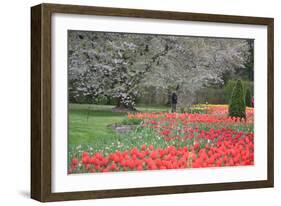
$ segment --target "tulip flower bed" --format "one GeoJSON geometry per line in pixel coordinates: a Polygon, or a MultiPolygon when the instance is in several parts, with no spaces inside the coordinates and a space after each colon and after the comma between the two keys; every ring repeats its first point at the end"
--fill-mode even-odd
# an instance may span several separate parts
{"type": "Polygon", "coordinates": [[[235,118],[229,118],[227,115],[227,106],[217,106],[209,106],[207,114],[171,113],[128,113],[128,119],[133,119],[142,120],[134,132],[121,137],[117,137],[116,141],[100,150],[99,146],[93,145],[86,148],[79,146],[71,150],[69,158],[69,173],[101,172],[124,171],[156,170],[161,169],[174,169],[195,168],[233,166],[254,165],[254,145],[253,122],[253,108],[247,108],[247,118],[242,120],[235,118]]]}

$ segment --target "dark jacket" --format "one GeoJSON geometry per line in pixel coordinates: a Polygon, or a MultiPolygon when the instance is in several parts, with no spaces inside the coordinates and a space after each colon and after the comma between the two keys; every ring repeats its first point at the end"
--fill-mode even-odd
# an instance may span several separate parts
{"type": "Polygon", "coordinates": [[[172,96],[172,104],[177,104],[177,97],[176,93],[173,93],[172,96]]]}

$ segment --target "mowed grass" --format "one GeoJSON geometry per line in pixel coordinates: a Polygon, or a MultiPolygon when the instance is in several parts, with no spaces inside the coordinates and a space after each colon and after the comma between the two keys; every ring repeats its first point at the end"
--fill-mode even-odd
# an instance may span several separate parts
{"type": "MultiPolygon", "coordinates": [[[[122,122],[127,116],[127,113],[113,112],[111,111],[114,106],[108,105],[100,105],[78,104],[69,104],[69,137],[68,142],[70,146],[83,145],[89,145],[94,144],[98,142],[109,142],[115,138],[116,134],[109,126],[109,125],[122,122]]],[[[136,110],[143,112],[159,112],[163,111],[165,112],[169,111],[169,107],[159,106],[146,106],[141,105],[136,110]]]]}

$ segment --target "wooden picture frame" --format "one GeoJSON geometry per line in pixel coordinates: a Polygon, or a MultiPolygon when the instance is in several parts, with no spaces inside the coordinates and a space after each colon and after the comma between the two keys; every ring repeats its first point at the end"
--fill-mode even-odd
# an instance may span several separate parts
{"type": "Polygon", "coordinates": [[[31,198],[44,202],[55,201],[75,200],[99,198],[121,197],[132,196],[168,194],[228,190],[259,188],[273,187],[274,181],[274,106],[273,70],[274,22],[273,18],[250,17],[208,14],[143,10],[85,6],[50,4],[41,4],[31,8],[31,198]],[[52,154],[51,129],[52,114],[51,101],[52,96],[51,89],[51,56],[51,27],[52,29],[51,16],[55,13],[59,13],[83,15],[113,16],[120,17],[129,17],[161,19],[190,21],[197,22],[215,22],[237,24],[263,25],[267,27],[267,77],[268,81],[267,88],[268,117],[267,128],[267,179],[259,181],[251,181],[188,185],[152,187],[144,188],[99,190],[93,191],[66,192],[54,193],[51,188],[52,184],[52,165],[51,158],[52,154]]]}

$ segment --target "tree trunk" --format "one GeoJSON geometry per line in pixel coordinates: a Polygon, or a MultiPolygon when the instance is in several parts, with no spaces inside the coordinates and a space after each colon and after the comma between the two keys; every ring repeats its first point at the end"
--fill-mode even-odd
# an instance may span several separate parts
{"type": "Polygon", "coordinates": [[[111,110],[114,112],[131,112],[136,111],[136,108],[132,105],[126,105],[123,103],[122,103],[121,99],[118,99],[118,101],[116,107],[111,110]]]}

